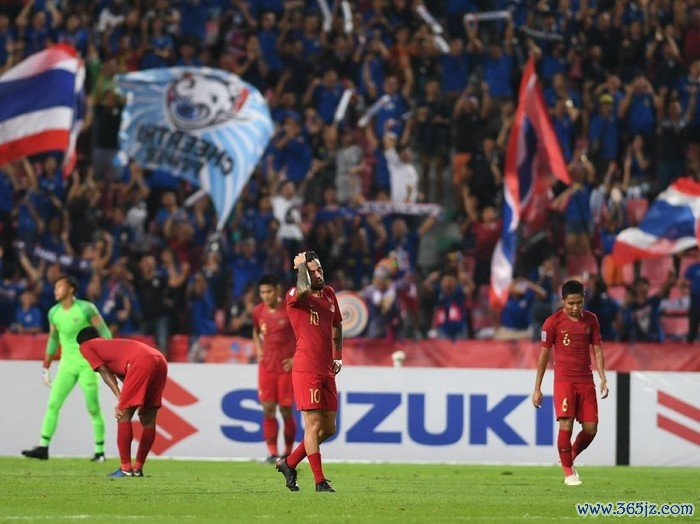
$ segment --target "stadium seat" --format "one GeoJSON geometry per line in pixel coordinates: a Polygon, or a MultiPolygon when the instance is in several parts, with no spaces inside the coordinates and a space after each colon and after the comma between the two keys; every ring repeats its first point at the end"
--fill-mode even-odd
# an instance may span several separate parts
{"type": "Polygon", "coordinates": [[[661,320],[662,328],[667,338],[674,340],[683,340],[687,336],[689,328],[688,317],[686,316],[662,316],[661,320]]]}
{"type": "Polygon", "coordinates": [[[172,335],[169,344],[168,361],[173,362],[188,362],[189,338],[187,335],[172,335]]]}
{"type": "Polygon", "coordinates": [[[577,275],[582,275],[587,272],[590,275],[594,275],[598,274],[598,267],[595,258],[591,253],[587,255],[568,255],[566,262],[566,272],[569,277],[573,277],[577,275]]]}
{"type": "Polygon", "coordinates": [[[643,218],[647,211],[649,204],[647,200],[642,198],[628,199],[626,205],[626,212],[627,220],[630,226],[637,225],[643,218]]]}

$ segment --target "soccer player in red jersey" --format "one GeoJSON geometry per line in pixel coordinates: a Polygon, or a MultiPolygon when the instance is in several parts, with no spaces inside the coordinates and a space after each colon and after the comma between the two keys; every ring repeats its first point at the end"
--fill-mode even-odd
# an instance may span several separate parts
{"type": "Polygon", "coordinates": [[[575,459],[593,440],[597,432],[598,412],[596,393],[591,368],[590,346],[593,347],[595,362],[600,381],[601,398],[605,399],[609,392],[605,375],[603,354],[598,320],[595,314],[583,309],[584,297],[583,283],[569,279],[562,287],[563,308],[546,319],[543,325],[541,335],[542,346],[538,362],[535,386],[532,398],[533,405],[539,409],[543,398],[541,387],[551,348],[554,347],[554,404],[559,427],[557,445],[566,485],[580,485],[581,481],[573,465],[575,459]],[[574,418],[583,425],[572,446],[571,441],[574,418]]]}
{"type": "Polygon", "coordinates": [[[122,465],[109,477],[142,477],[144,463],[155,439],[155,431],[157,410],[161,407],[162,393],[167,379],[167,363],[165,358],[158,350],[138,341],[125,339],[102,339],[94,327],[85,327],[76,336],[81,353],[95,371],[99,372],[105,382],[114,393],[118,400],[115,410],[115,415],[118,421],[117,444],[122,465]],[[133,438],[132,418],[137,408],[143,430],[137,453],[136,460],[132,466],[131,455],[131,446],[133,438]],[[121,392],[117,381],[117,377],[123,381],[121,392]]]}
{"type": "Polygon", "coordinates": [[[279,457],[277,444],[278,438],[278,422],[276,416],[277,405],[284,422],[285,457],[291,453],[296,431],[296,422],[292,414],[293,390],[291,372],[295,347],[295,336],[288,317],[286,303],[280,296],[279,278],[274,275],[264,275],[259,282],[259,294],[262,300],[253,310],[253,338],[258,358],[258,395],[263,408],[263,435],[267,445],[269,454],[267,462],[275,463],[279,457]]]}
{"type": "Polygon", "coordinates": [[[296,466],[307,456],[314,476],[316,492],[335,492],[323,474],[320,451],[320,444],[335,433],[338,404],[335,376],[342,369],[342,315],[333,289],[325,285],[320,261],[314,251],[297,254],[294,260],[294,267],[297,271],[297,283],[286,294],[288,313],[296,338],[296,349],[292,371],[292,378],[296,407],[302,411],[305,429],[303,442],[285,459],[278,460],[276,467],[285,477],[286,485],[291,491],[298,491],[296,466]]]}

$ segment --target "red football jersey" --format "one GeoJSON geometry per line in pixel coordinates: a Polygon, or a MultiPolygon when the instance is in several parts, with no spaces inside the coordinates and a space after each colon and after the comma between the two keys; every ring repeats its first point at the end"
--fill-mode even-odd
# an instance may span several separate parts
{"type": "Polygon", "coordinates": [[[582,310],[580,318],[576,320],[570,319],[562,309],[546,319],[543,325],[541,337],[543,346],[549,348],[554,347],[554,382],[592,382],[590,346],[602,344],[599,325],[596,315],[586,310],[582,310]]]}
{"type": "Polygon", "coordinates": [[[295,336],[288,316],[286,303],[282,299],[276,309],[272,310],[264,303],[257,304],[253,311],[253,325],[259,332],[262,343],[263,357],[259,364],[271,372],[283,373],[282,360],[293,357],[295,352],[295,336]]]}
{"type": "Polygon", "coordinates": [[[126,376],[129,367],[145,357],[152,355],[164,357],[158,350],[139,341],[127,339],[102,339],[100,338],[87,341],[80,345],[80,351],[83,356],[89,363],[94,371],[102,364],[106,365],[114,374],[122,377],[126,376]]]}
{"type": "Polygon", "coordinates": [[[288,315],[294,331],[296,340],[296,350],[293,369],[297,371],[328,375],[333,375],[333,359],[332,328],[342,322],[342,315],[333,289],[325,285],[318,297],[311,292],[305,297],[300,299],[296,287],[292,287],[287,293],[288,315]]]}

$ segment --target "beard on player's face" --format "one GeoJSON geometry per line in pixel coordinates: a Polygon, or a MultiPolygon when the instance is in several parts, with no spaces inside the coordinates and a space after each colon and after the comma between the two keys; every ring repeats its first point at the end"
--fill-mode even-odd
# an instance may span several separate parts
{"type": "Polygon", "coordinates": [[[319,291],[323,288],[325,283],[323,276],[323,271],[318,261],[315,260],[308,263],[312,265],[310,268],[307,264],[307,269],[309,273],[310,281],[310,288],[315,291],[319,291]]]}

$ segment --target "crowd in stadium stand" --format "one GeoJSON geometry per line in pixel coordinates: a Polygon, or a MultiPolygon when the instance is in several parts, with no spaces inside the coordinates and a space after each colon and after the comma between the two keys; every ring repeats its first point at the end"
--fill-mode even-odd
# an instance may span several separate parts
{"type": "Polygon", "coordinates": [[[599,315],[604,339],[628,341],[694,340],[700,318],[700,262],[693,253],[619,267],[609,258],[616,233],[638,222],[655,196],[681,175],[700,179],[700,4],[667,0],[437,0],[424,2],[445,29],[442,47],[409,0],[353,0],[352,32],[346,32],[340,2],[328,1],[335,14],[328,32],[317,0],[31,0],[0,0],[0,71],[57,41],[74,45],[86,62],[89,111],[79,142],[79,167],[64,177],[59,154],[34,157],[0,167],[0,218],[3,280],[0,289],[0,329],[26,333],[46,331],[46,312],[54,302],[52,283],[62,271],[79,277],[81,296],[96,303],[116,335],[150,334],[164,352],[171,333],[250,335],[257,280],[265,273],[277,273],[293,284],[292,257],[303,248],[318,252],[329,283],[337,290],[356,290],[366,301],[370,317],[365,336],[377,338],[484,338],[538,340],[540,323],[557,307],[559,284],[570,275],[586,280],[589,308],[599,315]],[[123,169],[114,162],[123,100],[115,90],[115,74],[173,65],[208,66],[231,71],[258,88],[267,98],[276,127],[270,146],[243,193],[222,237],[213,236],[217,219],[207,197],[184,203],[196,189],[166,171],[145,171],[133,162],[123,169]],[[534,54],[545,98],[573,183],[553,186],[546,222],[527,225],[520,246],[515,278],[506,308],[496,313],[488,305],[491,254],[500,235],[504,157],[523,63],[534,54]],[[362,204],[378,201],[439,204],[441,215],[359,213],[362,204]],[[508,9],[509,19],[464,22],[465,13],[508,9]],[[333,115],[345,88],[356,90],[346,117],[338,124],[333,115]],[[366,108],[385,94],[391,98],[364,128],[357,123],[366,108]]]}

